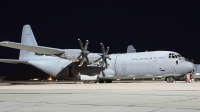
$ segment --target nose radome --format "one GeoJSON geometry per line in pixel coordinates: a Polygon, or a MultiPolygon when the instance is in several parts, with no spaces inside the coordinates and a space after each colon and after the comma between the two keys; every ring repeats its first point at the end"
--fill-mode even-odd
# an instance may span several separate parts
{"type": "Polygon", "coordinates": [[[183,67],[182,71],[185,73],[186,73],[190,72],[194,70],[194,64],[190,62],[184,62],[182,66],[183,67]]]}
{"type": "Polygon", "coordinates": [[[189,62],[189,66],[188,67],[189,71],[193,71],[194,69],[195,68],[193,63],[189,62]]]}

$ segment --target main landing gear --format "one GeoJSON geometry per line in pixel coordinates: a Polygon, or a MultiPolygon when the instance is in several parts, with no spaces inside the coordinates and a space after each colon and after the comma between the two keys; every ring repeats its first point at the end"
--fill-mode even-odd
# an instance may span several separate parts
{"type": "Polygon", "coordinates": [[[169,83],[173,83],[175,81],[174,78],[175,77],[166,77],[165,80],[166,81],[169,83]]]}
{"type": "Polygon", "coordinates": [[[112,80],[105,80],[99,79],[99,83],[105,83],[103,82],[108,83],[112,83],[112,80]]]}

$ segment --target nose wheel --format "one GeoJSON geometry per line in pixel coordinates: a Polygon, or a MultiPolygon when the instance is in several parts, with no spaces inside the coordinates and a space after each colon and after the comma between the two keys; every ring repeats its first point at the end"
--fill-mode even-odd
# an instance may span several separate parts
{"type": "Polygon", "coordinates": [[[167,77],[166,80],[168,83],[173,83],[175,81],[173,77],[167,77]]]}

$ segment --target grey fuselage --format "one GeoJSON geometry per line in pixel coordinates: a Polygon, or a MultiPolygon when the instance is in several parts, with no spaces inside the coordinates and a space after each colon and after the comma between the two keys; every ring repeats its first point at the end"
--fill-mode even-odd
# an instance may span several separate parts
{"type": "MultiPolygon", "coordinates": [[[[189,72],[193,70],[194,70],[194,64],[185,60],[184,57],[180,56],[178,53],[170,51],[155,51],[151,52],[141,52],[133,53],[115,54],[111,54],[110,56],[111,60],[107,59],[109,65],[107,70],[103,67],[90,66],[88,67],[83,65],[82,67],[78,67],[78,63],[73,63],[67,67],[71,69],[70,70],[69,72],[64,72],[69,74],[67,76],[71,75],[71,77],[76,77],[77,75],[78,74],[91,76],[94,75],[99,75],[100,80],[101,79],[114,79],[119,78],[123,79],[139,77],[164,77],[175,76],[175,77],[189,72]],[[173,54],[176,56],[169,56],[169,54],[173,54]]],[[[87,57],[92,60],[99,58],[94,55],[96,54],[92,54],[87,57]],[[93,57],[90,56],[93,55],[93,57]]]]}

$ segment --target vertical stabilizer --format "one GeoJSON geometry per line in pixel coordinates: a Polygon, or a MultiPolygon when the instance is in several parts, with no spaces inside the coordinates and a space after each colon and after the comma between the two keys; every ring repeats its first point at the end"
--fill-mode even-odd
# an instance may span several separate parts
{"type": "MultiPolygon", "coordinates": [[[[30,25],[24,25],[22,31],[21,43],[24,44],[34,46],[38,46],[33,33],[31,29],[30,25]]],[[[20,50],[19,60],[28,60],[34,57],[35,55],[35,53],[33,52],[28,51],[24,50],[20,50]]]]}

